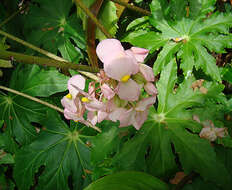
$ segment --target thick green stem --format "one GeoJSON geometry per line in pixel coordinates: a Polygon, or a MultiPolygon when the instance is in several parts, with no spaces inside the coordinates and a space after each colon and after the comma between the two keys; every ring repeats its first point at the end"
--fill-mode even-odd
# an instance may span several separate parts
{"type": "Polygon", "coordinates": [[[135,11],[144,15],[147,15],[148,16],[152,14],[148,11],[139,7],[132,5],[126,2],[124,2],[120,0],[109,0],[123,6],[127,7],[127,8],[135,11]]]}
{"type": "Polygon", "coordinates": [[[28,64],[35,64],[45,66],[50,66],[58,68],[71,69],[83,71],[92,72],[98,72],[99,70],[95,68],[90,67],[85,65],[81,65],[68,62],[61,61],[57,61],[52,59],[44,58],[35,56],[31,56],[13,52],[9,51],[0,50],[0,59],[11,60],[28,64]]]}
{"type": "Polygon", "coordinates": [[[76,4],[82,9],[87,16],[91,18],[91,19],[96,25],[103,33],[107,38],[113,38],[112,36],[105,28],[98,20],[94,14],[82,3],[82,0],[75,0],[76,4]]]}
{"type": "MultiPolygon", "coordinates": [[[[5,32],[1,30],[0,29],[0,34],[1,34],[19,43],[36,51],[47,56],[48,57],[52,58],[53,60],[57,60],[57,62],[64,62],[62,63],[67,62],[68,64],[67,60],[64,59],[49,52],[45,50],[39,48],[27,42],[16,37],[5,32]]],[[[98,80],[98,77],[95,75],[91,73],[88,73],[88,75],[86,75],[86,72],[81,72],[81,71],[79,72],[86,76],[94,80],[98,80]]],[[[30,60],[30,58],[25,58],[28,60],[30,60]]],[[[24,63],[29,63],[29,61],[28,61],[24,63]]],[[[39,64],[37,61],[36,64],[39,64]]],[[[17,58],[21,59],[20,57],[17,58]]],[[[9,55],[12,56],[13,56],[13,55],[9,55]]],[[[32,65],[31,61],[30,62],[32,65]]],[[[13,54],[15,55],[17,54],[13,54]]],[[[2,56],[4,56],[3,54],[2,56]]],[[[92,70],[94,70],[93,68],[92,70]]]]}
{"type": "Polygon", "coordinates": [[[46,55],[46,56],[59,61],[67,61],[63,59],[62,58],[55,55],[45,50],[39,48],[27,42],[16,37],[1,30],[0,29],[0,34],[7,37],[8,38],[13,40],[21,44],[34,50],[42,54],[46,55]]]}
{"type": "Polygon", "coordinates": [[[64,113],[64,110],[58,107],[47,102],[43,101],[39,99],[23,93],[15,90],[13,89],[8,88],[4,86],[0,86],[0,89],[16,94],[20,96],[22,96],[26,98],[36,102],[44,105],[55,110],[59,112],[64,113]]]}
{"type": "MultiPolygon", "coordinates": [[[[46,106],[59,112],[63,114],[64,114],[64,110],[58,107],[47,102],[43,101],[39,99],[26,94],[10,88],[8,88],[4,86],[1,86],[0,84],[0,89],[16,94],[20,96],[22,96],[26,98],[41,104],[46,106]]],[[[101,131],[98,127],[94,126],[90,123],[88,122],[90,127],[94,129],[99,132],[101,132],[101,131]]]]}

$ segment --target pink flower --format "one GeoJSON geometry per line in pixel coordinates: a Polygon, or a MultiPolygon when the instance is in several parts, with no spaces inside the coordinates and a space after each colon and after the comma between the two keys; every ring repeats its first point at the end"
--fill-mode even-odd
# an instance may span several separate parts
{"type": "Polygon", "coordinates": [[[146,80],[146,81],[151,82],[155,81],[154,80],[154,73],[152,68],[144,64],[140,64],[139,71],[140,69],[140,71],[143,75],[146,80]]]}
{"type": "Polygon", "coordinates": [[[78,91],[79,91],[80,94],[84,96],[81,99],[82,103],[84,104],[86,109],[90,111],[97,111],[103,109],[104,109],[105,106],[103,102],[101,102],[94,97],[92,95],[85,92],[77,86],[72,84],[73,88],[74,88],[78,91]]]}
{"type": "Polygon", "coordinates": [[[156,99],[156,97],[154,96],[150,96],[152,97],[145,98],[139,101],[134,108],[127,109],[125,108],[117,108],[110,113],[109,115],[109,119],[115,122],[115,121],[119,120],[120,122],[120,126],[118,127],[125,127],[131,125],[132,125],[138,130],[139,130],[147,118],[148,112],[149,107],[155,103],[156,99]]]}
{"type": "Polygon", "coordinates": [[[199,135],[202,139],[203,138],[207,139],[211,141],[215,141],[217,138],[218,137],[222,138],[226,136],[227,134],[227,128],[219,128],[215,127],[212,121],[208,121],[203,124],[204,126],[201,131],[199,135]]]}
{"type": "Polygon", "coordinates": [[[101,41],[98,45],[96,50],[97,54],[100,59],[104,64],[104,70],[108,77],[109,77],[118,81],[119,81],[118,89],[117,93],[121,99],[132,101],[138,100],[140,92],[140,89],[138,84],[131,79],[130,78],[132,74],[136,74],[139,70],[139,65],[136,60],[131,53],[128,54],[124,49],[119,41],[115,39],[108,39],[101,41]]]}
{"type": "Polygon", "coordinates": [[[75,75],[69,79],[68,84],[69,94],[62,98],[61,103],[64,107],[64,115],[66,119],[71,119],[75,121],[79,120],[83,120],[83,115],[85,111],[85,109],[80,100],[78,96],[79,92],[79,90],[78,90],[71,85],[75,85],[79,86],[79,89],[84,89],[85,85],[85,78],[80,75],[75,75]]]}
{"type": "Polygon", "coordinates": [[[101,90],[105,98],[109,99],[108,100],[114,97],[115,93],[108,85],[104,83],[101,87],[101,90]]]}
{"type": "Polygon", "coordinates": [[[149,82],[147,82],[144,86],[145,91],[150,95],[157,95],[158,93],[157,89],[156,88],[153,83],[149,82]]]}
{"type": "Polygon", "coordinates": [[[147,56],[149,52],[149,50],[143,48],[135,47],[130,47],[132,48],[126,51],[130,51],[134,56],[137,61],[138,62],[140,63],[144,62],[144,61],[147,56]]]}

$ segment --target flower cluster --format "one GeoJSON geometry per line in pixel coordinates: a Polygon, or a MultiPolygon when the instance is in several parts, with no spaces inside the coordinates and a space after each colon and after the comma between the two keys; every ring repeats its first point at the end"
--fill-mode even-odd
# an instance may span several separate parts
{"type": "Polygon", "coordinates": [[[119,40],[113,39],[107,39],[100,42],[97,47],[96,51],[99,58],[104,63],[104,70],[102,70],[98,73],[99,81],[89,83],[88,92],[84,92],[85,84],[85,78],[80,75],[73,76],[68,82],[68,86],[69,94],[64,97],[61,102],[64,107],[64,114],[66,118],[84,123],[86,123],[83,117],[83,115],[87,109],[87,120],[94,125],[104,120],[120,121],[120,127],[125,127],[131,125],[133,125],[138,131],[147,118],[149,107],[154,104],[156,100],[157,90],[154,85],[154,76],[152,68],[142,63],[148,54],[148,50],[143,48],[133,47],[125,51],[119,40]],[[140,94],[145,91],[146,93],[140,94]]]}
{"type": "MultiPolygon", "coordinates": [[[[202,122],[203,126],[203,127],[200,133],[199,134],[200,137],[203,138],[208,139],[210,141],[215,141],[218,137],[221,138],[225,137],[228,134],[227,129],[228,128],[221,128],[215,127],[214,123],[210,120],[209,120],[202,122]]],[[[193,119],[199,123],[201,123],[198,116],[194,115],[193,118],[193,119]]]]}

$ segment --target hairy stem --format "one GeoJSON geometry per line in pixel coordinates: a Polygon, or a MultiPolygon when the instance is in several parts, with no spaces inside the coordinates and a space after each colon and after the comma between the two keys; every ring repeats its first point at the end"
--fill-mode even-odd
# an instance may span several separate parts
{"type": "MultiPolygon", "coordinates": [[[[20,96],[22,96],[26,98],[41,104],[46,106],[59,112],[63,114],[64,114],[64,110],[54,105],[47,102],[43,101],[39,99],[26,94],[10,88],[8,88],[4,86],[1,86],[0,84],[0,89],[16,94],[20,96]]],[[[89,127],[93,128],[94,129],[99,132],[101,132],[101,130],[97,127],[92,125],[91,123],[87,122],[89,127]]]]}
{"type": "Polygon", "coordinates": [[[113,38],[112,36],[105,28],[98,20],[94,14],[83,4],[81,0],[75,0],[76,4],[81,8],[88,17],[90,17],[90,18],[103,33],[107,38],[113,38]]]}
{"type": "Polygon", "coordinates": [[[26,94],[13,89],[8,88],[4,86],[1,86],[0,84],[0,89],[16,94],[20,96],[22,96],[26,98],[36,102],[44,105],[57,111],[61,113],[64,113],[64,110],[58,107],[47,102],[43,101],[39,99],[26,94]]]}
{"type": "Polygon", "coordinates": [[[139,7],[135,6],[121,0],[109,0],[123,6],[127,7],[127,8],[142,14],[144,15],[148,15],[148,16],[152,14],[148,11],[139,7]]]}
{"type": "MultiPolygon", "coordinates": [[[[66,60],[47,51],[39,48],[27,42],[16,37],[5,32],[1,30],[0,29],[0,34],[2,34],[2,35],[7,37],[19,43],[36,51],[47,56],[48,57],[52,58],[54,60],[61,62],[67,62],[68,64],[67,60],[66,60]]],[[[88,73],[88,75],[86,75],[86,72],[84,72],[80,71],[80,73],[94,80],[98,80],[98,77],[95,75],[91,73],[88,73]]]]}
{"type": "Polygon", "coordinates": [[[67,61],[63,59],[62,58],[51,53],[45,50],[39,48],[21,39],[16,37],[1,30],[0,29],[0,34],[7,37],[8,38],[13,40],[21,44],[34,50],[42,54],[46,55],[46,56],[59,61],[67,61]]]}
{"type": "Polygon", "coordinates": [[[49,66],[58,68],[71,69],[83,71],[92,72],[98,72],[99,70],[95,68],[90,67],[86,65],[75,64],[70,62],[58,61],[52,59],[39,57],[35,56],[31,56],[19,53],[17,53],[9,51],[0,50],[0,59],[10,60],[24,63],[29,64],[35,64],[43,66],[49,66]]]}

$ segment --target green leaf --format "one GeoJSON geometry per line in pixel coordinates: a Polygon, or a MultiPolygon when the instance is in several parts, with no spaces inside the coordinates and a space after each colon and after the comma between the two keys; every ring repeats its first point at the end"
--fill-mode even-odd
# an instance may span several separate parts
{"type": "Polygon", "coordinates": [[[172,125],[169,129],[171,132],[172,140],[174,144],[176,152],[177,152],[180,158],[180,160],[185,171],[188,173],[194,170],[195,171],[199,173],[204,177],[209,180],[214,181],[219,185],[224,187],[227,183],[231,185],[230,178],[228,174],[224,165],[216,159],[216,154],[210,144],[210,142],[204,139],[200,139],[198,135],[191,134],[185,130],[186,129],[179,127],[177,124],[176,126],[172,125]],[[220,171],[220,173],[217,172],[220,171]]]}
{"type": "Polygon", "coordinates": [[[192,179],[194,180],[190,183],[192,184],[186,184],[183,188],[183,190],[204,190],[208,189],[213,190],[223,190],[214,184],[214,183],[206,181],[199,177],[195,178],[197,179],[192,179]]]}
{"type": "MultiPolygon", "coordinates": [[[[100,10],[98,17],[100,21],[109,33],[114,37],[117,31],[118,26],[117,25],[118,18],[116,13],[116,9],[117,10],[115,5],[114,2],[108,1],[102,4],[101,11],[100,10]]],[[[96,33],[96,38],[102,40],[106,38],[104,34],[97,28],[96,33]]]]}
{"type": "Polygon", "coordinates": [[[214,5],[216,2],[216,0],[199,0],[197,1],[193,0],[189,0],[189,14],[190,18],[197,18],[204,17],[207,13],[211,12],[215,9],[214,5]]]}
{"type": "Polygon", "coordinates": [[[82,59],[83,57],[79,49],[74,46],[70,41],[69,39],[62,39],[60,42],[60,44],[58,48],[61,53],[62,57],[67,60],[71,62],[73,62],[78,63],[81,57],[82,59]]]}
{"type": "Polygon", "coordinates": [[[13,74],[10,87],[32,96],[36,96],[45,97],[49,96],[58,92],[62,92],[66,90],[67,88],[67,81],[70,78],[60,73],[55,69],[46,69],[48,70],[42,69],[36,65],[30,66],[26,65],[28,66],[19,66],[15,71],[13,74]]]}
{"type": "MultiPolygon", "coordinates": [[[[79,49],[80,48],[85,48],[85,40],[84,33],[82,29],[80,19],[77,18],[75,14],[70,14],[71,9],[72,5],[72,1],[55,0],[51,2],[52,1],[46,0],[35,0],[33,5],[30,6],[30,10],[28,15],[26,18],[26,23],[25,28],[27,32],[28,30],[27,41],[28,41],[49,51],[54,53],[58,53],[58,49],[61,45],[61,41],[65,47],[65,42],[69,43],[69,40],[72,39],[74,40],[76,49],[76,56],[83,56],[79,49]]],[[[73,53],[73,49],[67,49],[71,51],[70,54],[73,53]]]]}
{"type": "MultiPolygon", "coordinates": [[[[9,135],[13,135],[20,144],[29,143],[36,135],[35,128],[31,124],[31,122],[39,122],[45,115],[46,107],[40,104],[20,96],[16,95],[10,93],[9,95],[0,95],[0,108],[1,110],[0,115],[0,119],[6,120],[5,121],[9,135]]],[[[19,66],[15,71],[12,76],[10,86],[11,88],[33,96],[49,96],[57,92],[61,92],[66,90],[68,77],[61,74],[55,69],[45,70],[36,65],[31,66],[19,66]]]]}
{"type": "Polygon", "coordinates": [[[160,112],[160,113],[165,111],[169,94],[171,94],[171,93],[173,90],[177,77],[176,78],[177,67],[173,59],[165,68],[162,73],[161,76],[161,77],[157,84],[157,88],[159,89],[158,97],[159,103],[158,112],[160,112]],[[162,88],[165,86],[167,88],[162,88]]]}
{"type": "Polygon", "coordinates": [[[200,22],[195,22],[192,27],[190,31],[191,36],[195,36],[199,34],[204,34],[208,32],[213,33],[219,32],[222,33],[228,34],[229,27],[232,26],[232,14],[213,14],[212,16],[207,19],[203,22],[199,21],[200,22]]]}
{"type": "Polygon", "coordinates": [[[222,79],[228,81],[230,83],[232,83],[232,67],[228,66],[221,69],[221,71],[222,79]]]}
{"type": "Polygon", "coordinates": [[[14,159],[12,155],[8,153],[7,153],[0,149],[0,164],[13,164],[14,163],[14,159]]]}
{"type": "Polygon", "coordinates": [[[168,41],[167,39],[163,39],[161,35],[159,33],[153,32],[147,32],[143,30],[137,30],[139,31],[131,32],[122,40],[128,42],[129,42],[135,46],[145,48],[150,50],[150,54],[151,53],[157,50],[162,46],[168,41]]]}
{"type": "Polygon", "coordinates": [[[112,123],[113,122],[105,122],[108,129],[108,126],[111,126],[107,131],[103,131],[103,132],[97,135],[91,140],[92,146],[91,158],[93,162],[94,163],[98,163],[102,161],[106,158],[108,154],[112,153],[112,152],[117,146],[119,139],[118,135],[119,135],[118,127],[116,126],[112,126],[112,123]]]}
{"type": "Polygon", "coordinates": [[[85,144],[84,139],[81,135],[76,129],[70,130],[67,126],[55,112],[49,112],[47,116],[43,122],[44,130],[40,134],[36,140],[29,145],[25,146],[17,153],[15,158],[16,162],[14,173],[14,178],[17,184],[19,189],[28,190],[34,182],[34,177],[37,172],[39,172],[38,185],[36,189],[41,189],[45,190],[54,189],[61,190],[66,189],[70,189],[68,183],[68,178],[70,177],[73,188],[75,189],[83,187],[88,180],[90,176],[85,172],[90,169],[89,160],[90,162],[90,152],[88,148],[85,144]],[[42,173],[38,171],[41,171],[41,167],[44,168],[42,173]],[[81,178],[83,174],[85,177],[81,178]]]}
{"type": "Polygon", "coordinates": [[[189,7],[190,9],[190,16],[182,15],[185,13],[184,8],[187,5],[182,1],[170,1],[169,3],[166,1],[152,1],[151,6],[151,11],[150,24],[156,29],[153,29],[146,25],[146,33],[144,29],[137,30],[140,24],[139,21],[136,28],[133,22],[132,23],[134,31],[128,34],[125,39],[131,43],[139,46],[139,42],[144,47],[153,51],[163,46],[153,66],[154,72],[157,76],[164,67],[175,55],[177,52],[177,61],[181,59],[180,69],[181,67],[185,76],[193,70],[194,66],[198,69],[200,68],[214,79],[218,81],[221,81],[220,75],[217,67],[215,58],[211,56],[212,52],[223,53],[225,52],[225,48],[232,48],[231,38],[231,34],[229,34],[229,29],[232,24],[232,14],[228,13],[224,14],[216,12],[209,16],[205,17],[208,12],[213,10],[213,6],[216,0],[205,1],[207,0],[201,0],[199,1],[190,1],[189,7]],[[160,32],[158,33],[153,31],[155,30],[160,32]],[[158,37],[161,40],[157,40],[158,37]]]}
{"type": "Polygon", "coordinates": [[[116,190],[120,189],[121,190],[168,190],[168,186],[165,183],[158,179],[150,175],[140,172],[129,171],[125,172],[122,172],[110,175],[102,178],[94,182],[88,186],[85,190],[103,190],[107,189],[116,190]]]}
{"type": "Polygon", "coordinates": [[[155,62],[153,68],[155,76],[156,75],[162,70],[163,70],[164,66],[172,59],[174,54],[177,52],[181,45],[180,43],[169,42],[167,43],[166,43],[161,51],[158,56],[156,61],[155,62]]]}
{"type": "Polygon", "coordinates": [[[221,79],[218,67],[216,65],[216,61],[212,55],[208,54],[207,50],[202,46],[196,42],[195,44],[194,42],[195,47],[194,48],[194,52],[196,52],[197,57],[195,65],[197,69],[202,68],[205,72],[205,73],[209,75],[214,79],[217,81],[221,81],[221,79]]]}
{"type": "MultiPolygon", "coordinates": [[[[177,169],[176,158],[178,156],[181,165],[186,173],[193,171],[197,172],[205,179],[214,181],[219,185],[223,187],[230,186],[230,180],[224,165],[217,158],[214,149],[206,139],[201,139],[197,133],[201,132],[202,127],[200,124],[193,120],[193,115],[196,114],[205,115],[204,112],[207,112],[208,106],[214,104],[223,106],[224,98],[226,98],[220,94],[223,89],[223,85],[212,82],[203,82],[201,87],[207,90],[203,93],[200,89],[193,88],[193,82],[195,81],[191,74],[180,84],[176,85],[176,78],[177,67],[174,61],[172,61],[164,67],[157,85],[158,95],[158,107],[157,111],[153,108],[150,109],[149,117],[140,130],[135,136],[126,142],[119,153],[114,157],[116,165],[118,162],[123,169],[136,169],[146,171],[156,176],[165,177],[175,173],[177,169]],[[219,176],[217,171],[221,171],[219,176]]],[[[214,116],[224,114],[216,108],[211,111],[216,113],[206,115],[206,120],[221,119],[214,116]]]]}
{"type": "Polygon", "coordinates": [[[24,98],[19,96],[10,95],[8,96],[4,95],[0,95],[0,119],[4,119],[7,127],[6,130],[12,137],[15,137],[15,140],[21,144],[29,143],[32,139],[36,137],[36,133],[35,129],[31,124],[31,122],[39,122],[45,115],[44,113],[46,109],[43,105],[24,98]]]}

